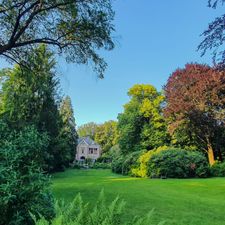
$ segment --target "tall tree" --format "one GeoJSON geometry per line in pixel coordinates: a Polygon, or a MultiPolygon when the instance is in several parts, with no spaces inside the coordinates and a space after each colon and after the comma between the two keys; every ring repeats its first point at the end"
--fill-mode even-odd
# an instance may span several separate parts
{"type": "Polygon", "coordinates": [[[164,119],[162,115],[162,105],[164,101],[164,96],[159,92],[151,85],[146,85],[142,84],[140,85],[135,85],[127,92],[131,99],[124,107],[124,112],[118,116],[118,127],[119,137],[118,141],[122,152],[126,153],[129,152],[136,151],[144,149],[150,150],[154,148],[168,143],[168,135],[166,131],[166,125],[164,119]]]}
{"type": "Polygon", "coordinates": [[[206,151],[208,155],[209,163],[212,165],[215,161],[215,155],[220,153],[221,143],[217,143],[223,139],[218,139],[219,135],[221,136],[221,131],[224,130],[225,120],[225,76],[224,71],[219,71],[206,65],[194,64],[187,64],[184,69],[177,69],[169,78],[165,88],[165,92],[167,103],[164,113],[169,121],[169,129],[171,134],[177,134],[176,137],[182,136],[182,131],[184,132],[189,142],[195,144],[206,151]],[[216,145],[218,149],[214,149],[216,145]]]}
{"type": "MultiPolygon", "coordinates": [[[[204,38],[203,40],[198,47],[198,48],[202,53],[202,55],[204,55],[208,49],[209,51],[213,50],[214,62],[218,64],[220,68],[221,67],[224,68],[225,64],[225,51],[224,47],[225,39],[225,14],[224,14],[219,17],[215,18],[215,20],[210,23],[208,27],[202,34],[204,38]]],[[[214,9],[216,9],[220,3],[223,7],[224,6],[225,0],[208,0],[208,6],[214,9]]]]}
{"type": "Polygon", "coordinates": [[[118,135],[117,128],[117,122],[111,120],[99,125],[96,130],[96,133],[94,138],[97,143],[101,146],[103,155],[104,154],[107,154],[112,147],[117,144],[118,135]]]}
{"type": "Polygon", "coordinates": [[[93,122],[88,122],[90,123],[87,123],[78,127],[78,133],[79,137],[84,137],[88,136],[92,139],[94,140],[96,132],[98,126],[99,125],[93,122]]]}
{"type": "Polygon", "coordinates": [[[25,57],[29,54],[40,44],[50,45],[55,52],[65,55],[67,61],[85,64],[89,63],[90,61],[94,64],[94,68],[100,77],[103,77],[103,73],[106,67],[105,62],[96,51],[100,49],[110,50],[114,48],[114,44],[112,38],[112,33],[114,29],[112,22],[114,17],[114,13],[111,6],[111,0],[59,0],[55,1],[49,0],[0,0],[0,55],[11,61],[17,61],[22,65],[25,57]]]}
{"type": "Polygon", "coordinates": [[[23,68],[17,66],[12,70],[7,71],[4,75],[5,77],[2,86],[1,96],[2,102],[0,106],[0,114],[7,121],[11,128],[19,130],[29,125],[34,125],[41,132],[45,132],[49,135],[50,141],[46,157],[47,170],[57,169],[54,167],[59,166],[58,160],[59,156],[61,158],[62,152],[59,148],[59,139],[61,119],[58,108],[60,99],[57,92],[58,86],[58,80],[54,69],[55,63],[52,53],[48,51],[45,45],[42,45],[35,50],[32,54],[28,55],[26,61],[27,67],[23,68]]]}
{"type": "Polygon", "coordinates": [[[67,154],[67,157],[64,157],[64,160],[65,166],[68,166],[70,162],[74,161],[76,149],[78,136],[76,129],[76,125],[71,100],[69,96],[66,96],[62,101],[60,105],[60,115],[62,119],[62,126],[60,132],[60,137],[62,149],[64,149],[67,154]]]}

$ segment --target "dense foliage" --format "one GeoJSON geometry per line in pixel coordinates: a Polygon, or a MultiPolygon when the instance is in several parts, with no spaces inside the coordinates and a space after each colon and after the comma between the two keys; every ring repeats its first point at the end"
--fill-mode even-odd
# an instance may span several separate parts
{"type": "Polygon", "coordinates": [[[123,113],[119,114],[118,119],[118,130],[119,136],[118,140],[121,151],[125,154],[130,152],[139,151],[145,149],[149,150],[163,145],[169,141],[169,138],[166,129],[166,124],[164,119],[161,113],[162,111],[162,105],[164,101],[164,96],[159,92],[151,85],[146,85],[135,85],[127,92],[130,97],[130,102],[125,105],[123,113]]]}
{"type": "Polygon", "coordinates": [[[217,177],[225,177],[225,162],[218,162],[214,164],[211,168],[211,175],[217,177]]]}
{"type": "MultiPolygon", "coordinates": [[[[122,215],[123,217],[125,206],[125,202],[117,197],[111,204],[108,205],[107,206],[103,191],[101,193],[93,209],[87,204],[83,201],[81,195],[77,195],[75,199],[71,203],[67,204],[63,203],[56,203],[56,216],[50,223],[43,218],[36,221],[36,225],[95,225],[116,225],[120,224],[127,225],[149,225],[153,224],[151,220],[151,213],[150,213],[142,218],[135,217],[129,221],[124,221],[122,215]]],[[[165,224],[162,222],[158,224],[165,224]]]]}
{"type": "Polygon", "coordinates": [[[159,153],[153,155],[150,159],[148,165],[148,176],[151,177],[157,177],[178,178],[202,177],[207,177],[209,174],[209,167],[206,159],[202,153],[196,151],[192,151],[177,149],[170,149],[168,150],[159,152],[159,153]]]}
{"type": "Polygon", "coordinates": [[[224,71],[219,71],[206,65],[194,64],[187,64],[184,69],[178,69],[170,76],[164,89],[167,103],[164,112],[164,114],[168,120],[170,133],[173,137],[173,143],[183,148],[188,145],[191,147],[195,146],[196,149],[201,149],[206,152],[207,150],[209,162],[211,165],[215,163],[215,158],[218,157],[222,160],[222,155],[224,151],[224,133],[225,123],[224,125],[225,100],[224,96],[225,90],[225,76],[224,71]]]}
{"type": "Polygon", "coordinates": [[[36,127],[39,132],[46,132],[49,137],[49,144],[46,150],[44,163],[39,166],[48,171],[59,170],[67,166],[74,157],[74,151],[76,147],[76,139],[75,122],[73,116],[73,112],[70,103],[65,99],[60,105],[61,99],[58,93],[59,84],[55,70],[55,62],[52,53],[47,50],[46,46],[42,45],[27,57],[27,64],[28,68],[23,68],[16,66],[11,70],[3,70],[0,75],[3,81],[0,93],[1,104],[0,105],[0,116],[6,120],[11,129],[19,130],[28,125],[32,125],[36,127]]]}
{"type": "Polygon", "coordinates": [[[48,189],[48,179],[40,169],[39,165],[43,162],[46,149],[50,140],[46,134],[41,134],[33,127],[27,127],[19,132],[11,131],[10,130],[6,123],[0,122],[0,198],[0,225],[27,225],[34,224],[30,214],[31,213],[38,217],[42,216],[48,220],[54,217],[54,210],[52,196],[48,189]]]}
{"type": "Polygon", "coordinates": [[[106,65],[105,61],[99,56],[98,51],[100,49],[110,50],[114,48],[114,44],[112,38],[114,27],[112,23],[114,17],[114,13],[112,9],[110,0],[82,0],[78,1],[72,0],[60,0],[56,1],[48,0],[1,0],[0,3],[0,56],[4,57],[14,62],[19,62],[21,65],[26,66],[25,60],[27,55],[31,54],[39,44],[45,44],[50,46],[55,52],[66,55],[66,60],[81,64],[86,64],[92,62],[97,73],[102,79],[106,65]]]}

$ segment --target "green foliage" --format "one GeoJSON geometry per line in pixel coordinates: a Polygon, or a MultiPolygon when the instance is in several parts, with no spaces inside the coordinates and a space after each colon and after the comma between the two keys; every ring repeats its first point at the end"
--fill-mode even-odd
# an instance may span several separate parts
{"type": "Polygon", "coordinates": [[[60,147],[64,152],[63,158],[61,164],[62,165],[66,167],[68,167],[70,163],[74,160],[77,143],[78,135],[76,130],[76,126],[72,105],[71,100],[69,96],[66,96],[62,101],[60,105],[60,110],[59,108],[61,119],[62,119],[62,123],[60,131],[59,139],[60,141],[59,145],[60,147]]]}
{"type": "Polygon", "coordinates": [[[137,152],[132,152],[126,156],[121,154],[122,155],[117,155],[117,156],[113,158],[112,165],[112,171],[116,173],[119,173],[125,175],[131,175],[132,170],[137,167],[137,163],[138,159],[142,153],[142,151],[135,151],[137,152]]]}
{"type": "Polygon", "coordinates": [[[103,156],[104,155],[107,155],[109,152],[112,146],[116,145],[117,143],[118,136],[117,127],[117,122],[115,121],[108,121],[104,123],[97,126],[97,127],[94,139],[101,147],[103,156]]]}
{"type": "Polygon", "coordinates": [[[45,158],[41,166],[44,170],[49,171],[61,170],[65,167],[67,167],[74,157],[76,145],[76,138],[75,122],[70,99],[66,98],[60,103],[61,100],[58,93],[59,82],[55,70],[55,61],[51,52],[47,49],[45,45],[41,45],[31,54],[27,56],[27,68],[22,68],[18,66],[9,71],[3,71],[0,76],[4,77],[0,94],[1,103],[0,106],[0,116],[6,120],[10,127],[10,129],[20,130],[27,126],[35,126],[39,132],[46,132],[49,137],[49,144],[45,154],[45,158]]]}
{"type": "Polygon", "coordinates": [[[113,157],[112,166],[112,171],[115,173],[123,174],[123,164],[125,160],[125,157],[123,155],[120,155],[116,156],[114,159],[113,157]]]}
{"type": "Polygon", "coordinates": [[[2,0],[0,2],[0,55],[14,62],[22,62],[26,61],[26,56],[30,54],[39,44],[44,43],[48,45],[54,52],[65,56],[66,60],[81,64],[89,64],[93,65],[95,70],[100,78],[102,78],[107,65],[104,60],[99,56],[99,49],[112,50],[114,46],[112,35],[114,28],[112,22],[114,18],[114,14],[112,7],[111,0],[80,1],[62,0],[55,1],[51,0],[40,1],[30,0],[2,0]]]}
{"type": "Polygon", "coordinates": [[[109,163],[99,162],[95,162],[92,167],[94,169],[110,169],[111,168],[111,164],[109,163]]]}
{"type": "Polygon", "coordinates": [[[202,177],[207,177],[209,174],[209,167],[205,156],[199,152],[195,151],[190,151],[178,149],[170,149],[168,150],[159,152],[159,153],[153,155],[150,159],[148,166],[148,176],[151,177],[158,177],[179,178],[202,177]]]}
{"type": "Polygon", "coordinates": [[[225,162],[219,163],[221,162],[218,162],[214,164],[211,168],[211,175],[215,177],[225,177],[225,162]]]}
{"type": "Polygon", "coordinates": [[[152,150],[146,152],[145,150],[139,157],[137,161],[136,166],[133,167],[131,171],[131,173],[133,176],[140,177],[147,177],[148,175],[148,164],[150,159],[153,155],[158,153],[169,148],[168,146],[162,146],[152,150]]]}
{"type": "Polygon", "coordinates": [[[80,126],[79,126],[77,131],[80,138],[81,137],[85,137],[89,136],[90,138],[94,140],[96,132],[98,126],[99,125],[93,122],[91,122],[80,126]]]}
{"type": "MultiPolygon", "coordinates": [[[[151,220],[152,213],[150,213],[145,217],[140,219],[138,218],[131,219],[131,222],[125,222],[121,219],[124,212],[125,206],[125,202],[117,197],[111,204],[107,205],[105,197],[103,191],[102,191],[93,209],[88,204],[84,203],[80,194],[78,194],[74,200],[70,203],[66,205],[64,202],[56,203],[56,217],[50,222],[46,221],[43,217],[41,220],[37,220],[35,224],[38,225],[97,225],[116,225],[120,224],[127,225],[149,225],[153,224],[151,220]]],[[[158,224],[163,224],[162,222],[158,224]]]]}
{"type": "MultiPolygon", "coordinates": [[[[0,225],[29,225],[34,223],[30,215],[30,212],[39,218],[39,215],[44,217],[48,220],[52,218],[54,215],[53,201],[50,193],[48,189],[48,179],[39,168],[43,161],[45,152],[49,142],[47,134],[41,134],[33,127],[27,127],[19,132],[6,132],[7,130],[0,129],[0,172],[0,219],[0,225]]],[[[1,122],[5,128],[7,125],[1,122]]]]}
{"type": "Polygon", "coordinates": [[[164,96],[159,92],[151,85],[135,85],[129,90],[128,94],[132,100],[124,106],[124,112],[118,116],[118,128],[119,136],[118,141],[122,152],[125,153],[131,152],[138,151],[145,149],[149,150],[160,146],[168,143],[169,139],[167,132],[166,124],[162,115],[162,105],[164,102],[164,96]]]}

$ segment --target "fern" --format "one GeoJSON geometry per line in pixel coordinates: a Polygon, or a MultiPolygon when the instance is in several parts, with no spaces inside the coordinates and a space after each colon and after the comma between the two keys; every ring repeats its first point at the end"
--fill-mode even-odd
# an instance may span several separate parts
{"type": "MultiPolygon", "coordinates": [[[[81,195],[79,193],[76,197],[72,202],[67,204],[63,201],[55,203],[56,216],[50,223],[43,218],[42,218],[37,221],[34,217],[35,225],[153,225],[152,218],[153,210],[148,214],[142,218],[137,217],[132,220],[127,222],[123,221],[122,217],[125,207],[125,202],[118,197],[114,200],[113,200],[111,204],[107,205],[105,198],[104,191],[101,191],[98,199],[93,209],[87,204],[83,202],[81,195]]],[[[162,225],[166,223],[161,222],[157,225],[162,225]]]]}

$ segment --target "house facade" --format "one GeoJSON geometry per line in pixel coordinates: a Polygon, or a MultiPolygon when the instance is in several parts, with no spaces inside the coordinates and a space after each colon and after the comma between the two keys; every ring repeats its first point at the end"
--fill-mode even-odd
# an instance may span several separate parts
{"type": "Polygon", "coordinates": [[[83,137],[78,139],[78,143],[76,151],[76,155],[75,159],[78,161],[84,161],[86,159],[92,159],[94,161],[98,159],[101,155],[101,150],[100,145],[99,145],[95,142],[89,137],[83,137]]]}

